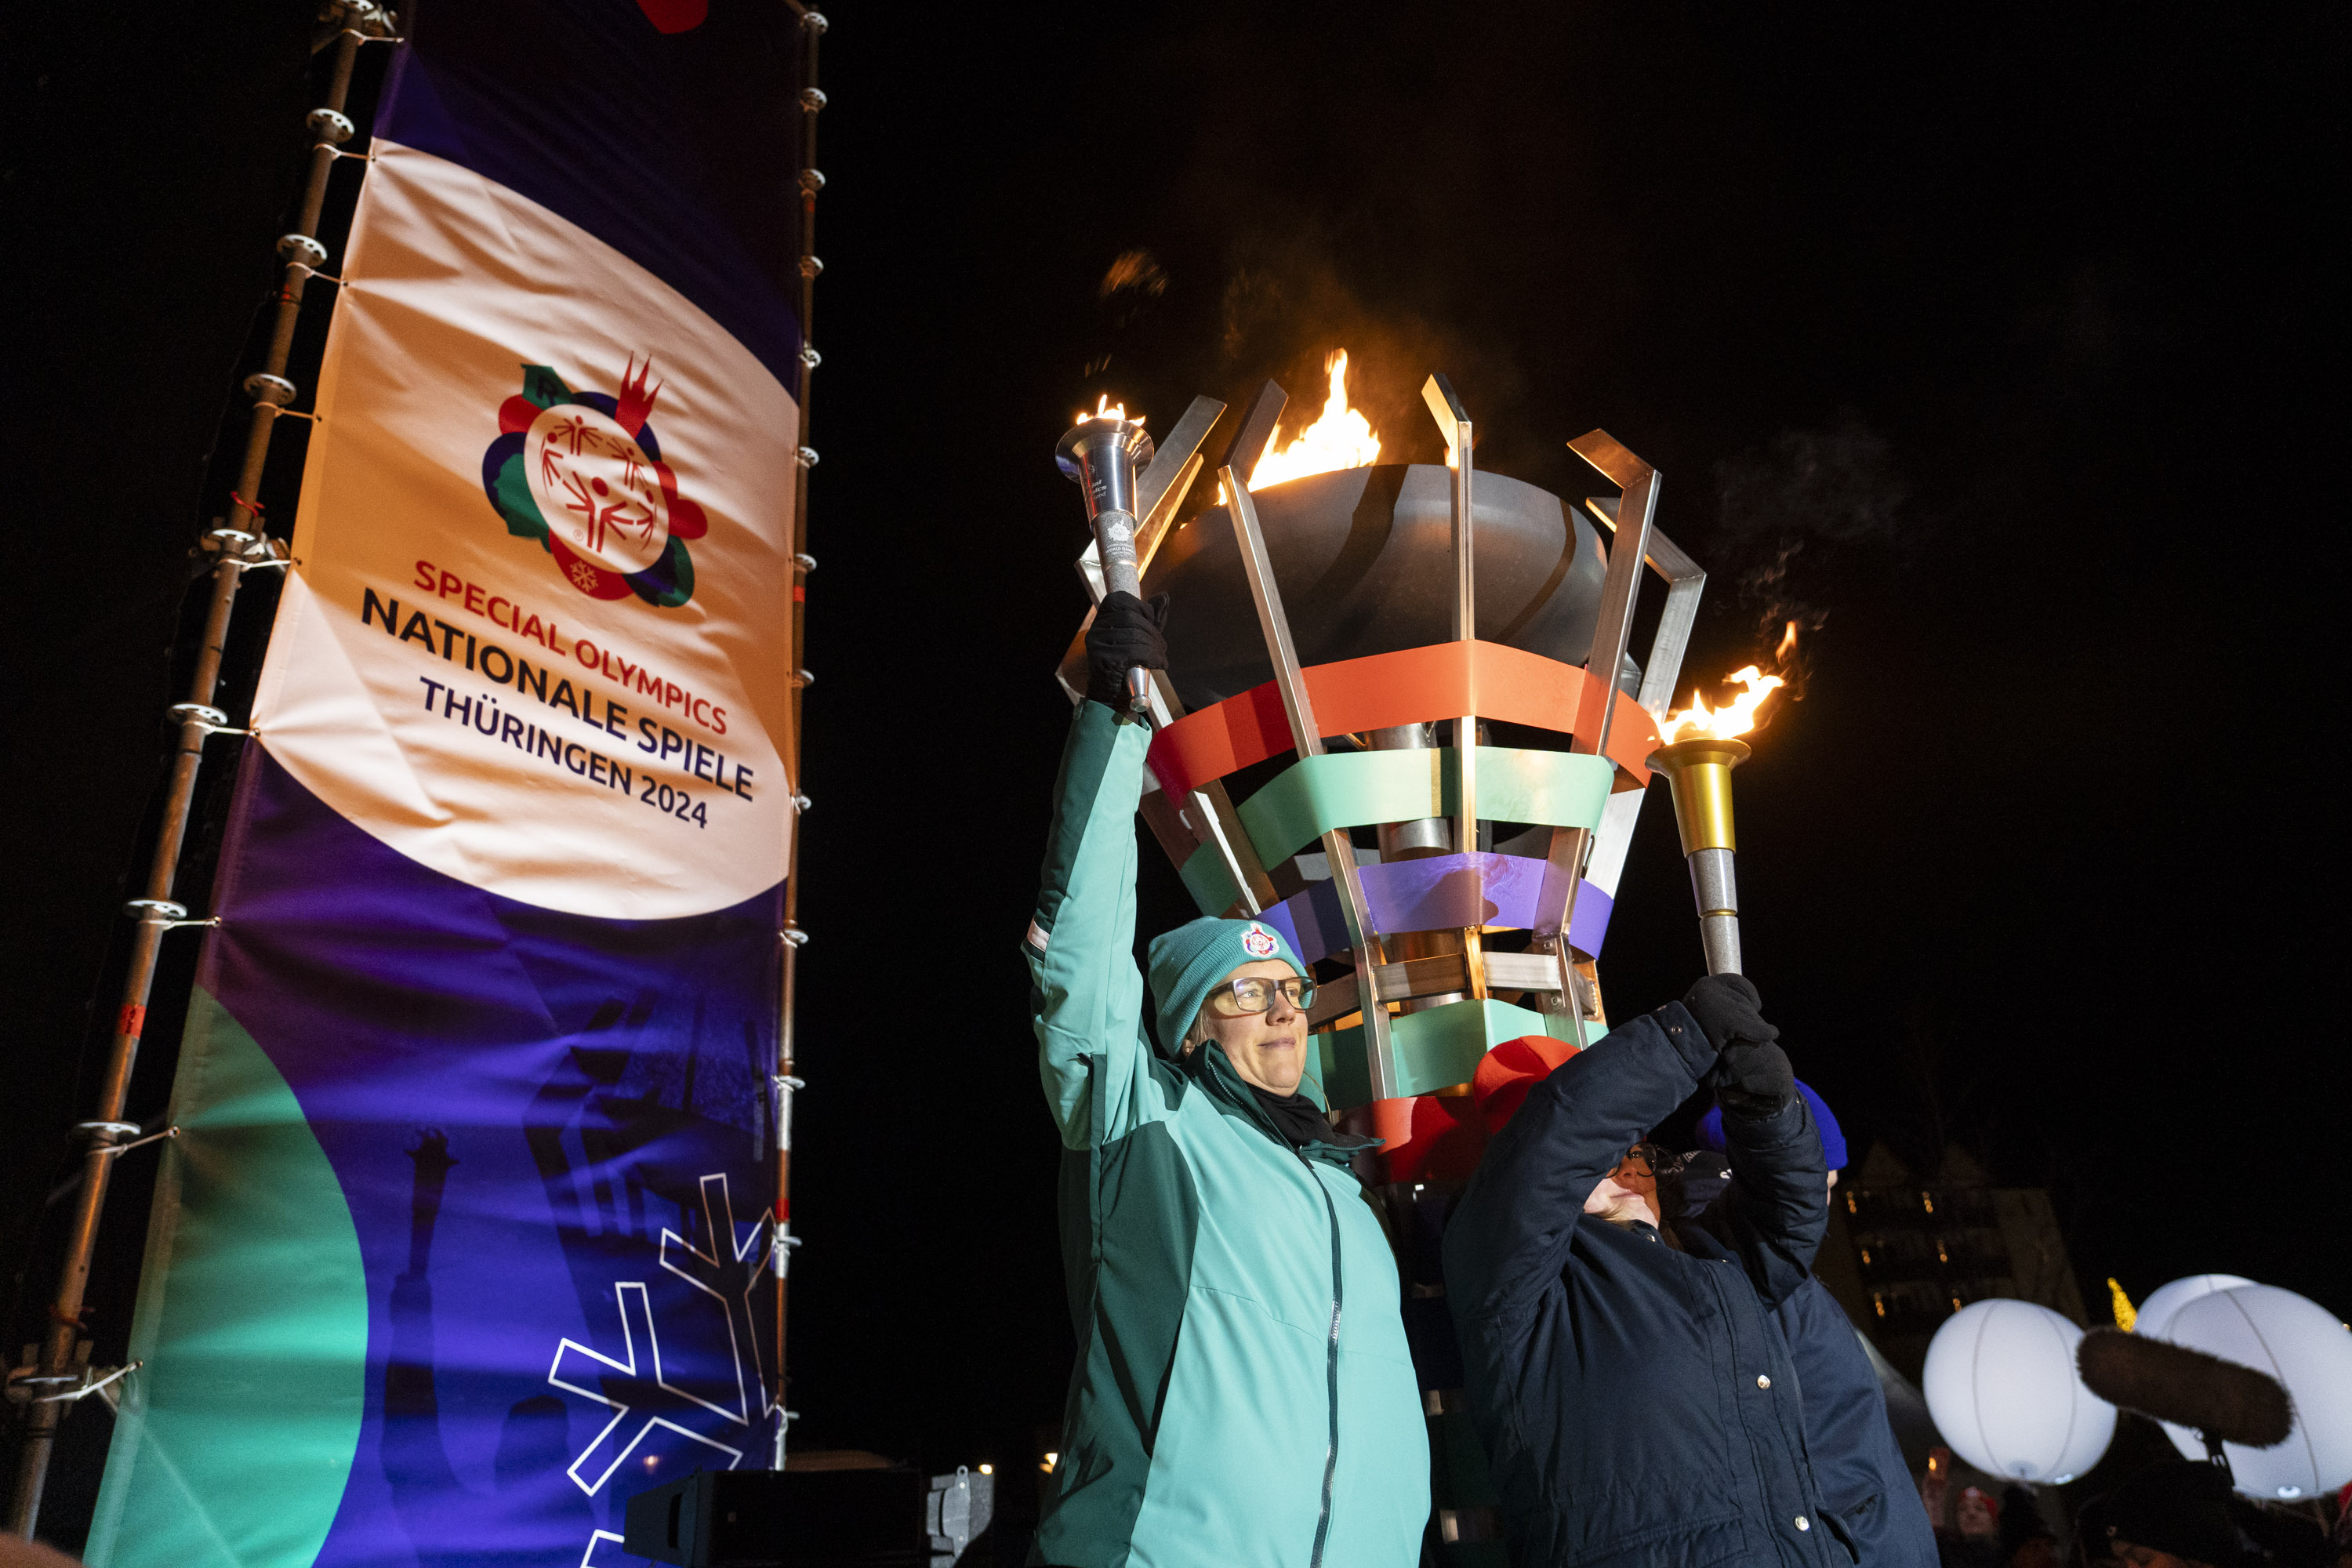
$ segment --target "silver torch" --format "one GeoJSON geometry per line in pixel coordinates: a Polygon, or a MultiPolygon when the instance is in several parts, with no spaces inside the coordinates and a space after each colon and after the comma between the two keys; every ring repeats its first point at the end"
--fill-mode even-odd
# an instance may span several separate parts
{"type": "MultiPolygon", "coordinates": [[[[1138,521],[1134,512],[1138,474],[1154,455],[1154,447],[1140,421],[1127,420],[1120,409],[1078,422],[1058,443],[1055,457],[1060,470],[1079,485],[1100,558],[1105,593],[1122,592],[1141,597],[1136,543],[1138,521]]],[[[1148,670],[1137,666],[1127,672],[1129,707],[1137,714],[1150,708],[1150,679],[1148,670]]]]}
{"type": "Polygon", "coordinates": [[[1742,973],[1738,910],[1734,863],[1736,842],[1730,772],[1752,753],[1741,740],[1698,737],[1664,745],[1648,758],[1649,769],[1667,775],[1674,798],[1680,839],[1691,874],[1707,970],[1710,974],[1742,973]]]}

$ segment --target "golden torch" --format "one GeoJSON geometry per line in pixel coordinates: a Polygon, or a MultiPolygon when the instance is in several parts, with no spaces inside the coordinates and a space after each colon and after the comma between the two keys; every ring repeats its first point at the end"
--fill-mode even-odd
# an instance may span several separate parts
{"type": "Polygon", "coordinates": [[[1750,747],[1736,737],[1753,728],[1757,709],[1784,681],[1751,665],[1727,678],[1748,689],[1722,709],[1713,709],[1695,699],[1692,709],[1670,716],[1662,729],[1664,744],[1646,760],[1650,770],[1666,775],[1672,791],[1680,840],[1690,871],[1708,973],[1742,973],[1735,862],[1736,838],[1730,771],[1751,755],[1750,747]]]}

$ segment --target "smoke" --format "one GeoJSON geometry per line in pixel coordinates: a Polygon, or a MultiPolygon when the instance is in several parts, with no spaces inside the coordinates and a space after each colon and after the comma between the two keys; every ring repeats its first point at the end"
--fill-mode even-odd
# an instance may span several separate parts
{"type": "Polygon", "coordinates": [[[1903,537],[1910,492],[1889,441],[1850,410],[1820,428],[1783,430],[1770,440],[1718,464],[1717,569],[1732,577],[1738,611],[1752,622],[1752,635],[1768,665],[1788,681],[1788,699],[1801,700],[1810,669],[1812,637],[1831,618],[1826,582],[1834,560],[1858,549],[1892,546],[1903,537]]]}
{"type": "Polygon", "coordinates": [[[1349,404],[1365,414],[1382,446],[1381,461],[1443,461],[1444,441],[1422,403],[1421,387],[1433,372],[1445,373],[1461,390],[1480,426],[1479,445],[1486,448],[1496,421],[1517,413],[1523,397],[1523,378],[1507,354],[1496,354],[1402,304],[1373,305],[1347,279],[1363,268],[1344,265],[1330,239],[1316,226],[1302,224],[1280,232],[1261,229],[1229,247],[1217,315],[1218,381],[1238,389],[1252,389],[1270,376],[1292,395],[1277,436],[1285,440],[1316,418],[1321,406],[1325,357],[1333,349],[1348,351],[1349,404]]]}
{"type": "Polygon", "coordinates": [[[1785,430],[1767,443],[1717,465],[1719,523],[1726,538],[1734,542],[1769,538],[1783,545],[1812,540],[1844,542],[1895,535],[1910,490],[1895,467],[1891,444],[1850,410],[1822,428],[1785,430]]]}
{"type": "MultiPolygon", "coordinates": [[[[1209,442],[1216,451],[1258,387],[1272,378],[1291,395],[1276,438],[1286,443],[1319,415],[1327,384],[1326,357],[1336,349],[1347,351],[1349,403],[1365,416],[1381,444],[1381,462],[1443,462],[1445,444],[1422,401],[1421,387],[1433,371],[1451,377],[1475,416],[1480,457],[1513,472],[1518,459],[1558,447],[1557,431],[1512,449],[1526,423],[1526,381],[1508,350],[1481,346],[1477,337],[1440,324],[1343,245],[1321,218],[1293,214],[1256,219],[1239,235],[1185,234],[1152,247],[1127,246],[1107,254],[1089,281],[1094,319],[1080,348],[1081,379],[1073,406],[1090,406],[1099,393],[1145,413],[1181,411],[1195,393],[1215,395],[1228,404],[1228,421],[1209,442]]],[[[1195,489],[1197,500],[1214,493],[1212,480],[1195,489]]]]}
{"type": "Polygon", "coordinates": [[[1110,261],[1095,287],[1096,320],[1088,339],[1091,345],[1080,377],[1089,383],[1110,368],[1118,348],[1132,342],[1136,333],[1147,327],[1171,288],[1171,276],[1160,260],[1149,248],[1135,247],[1120,251],[1110,261]]]}

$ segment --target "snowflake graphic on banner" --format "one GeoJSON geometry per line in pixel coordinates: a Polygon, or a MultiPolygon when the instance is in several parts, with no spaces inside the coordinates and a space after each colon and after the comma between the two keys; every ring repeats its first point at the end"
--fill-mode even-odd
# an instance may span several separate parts
{"type": "Polygon", "coordinates": [[[739,1240],[726,1174],[713,1173],[699,1179],[707,1252],[667,1226],[661,1236],[660,1268],[719,1303],[726,1323],[726,1367],[719,1371],[702,1354],[685,1365],[673,1335],[672,1359],[666,1363],[648,1279],[617,1279],[613,1286],[621,1325],[620,1355],[609,1354],[567,1337],[560,1341],[548,1376],[549,1384],[612,1410],[611,1418],[566,1470],[572,1481],[592,1497],[600,1492],[631,1457],[659,1433],[704,1451],[701,1462],[735,1468],[742,1460],[752,1427],[769,1410],[750,1301],[772,1243],[764,1219],[739,1240]]]}
{"type": "Polygon", "coordinates": [[[568,583],[593,598],[613,600],[634,595],[659,607],[677,607],[691,599],[696,581],[687,541],[704,537],[709,524],[700,506],[681,494],[649,418],[662,386],[649,385],[651,356],[641,370],[631,358],[617,396],[573,391],[551,366],[525,365],[522,393],[506,399],[499,410],[499,435],[483,455],[482,479],[486,495],[511,535],[539,540],[568,583]]]}

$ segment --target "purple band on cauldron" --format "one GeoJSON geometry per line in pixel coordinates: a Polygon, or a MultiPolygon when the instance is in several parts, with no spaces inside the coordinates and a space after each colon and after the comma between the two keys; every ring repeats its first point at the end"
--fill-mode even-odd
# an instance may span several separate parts
{"type": "MultiPolygon", "coordinates": [[[[1482,852],[1360,866],[1358,871],[1375,931],[1389,933],[1471,926],[1531,927],[1548,862],[1531,858],[1482,852]]],[[[1262,918],[1281,931],[1303,960],[1310,963],[1349,946],[1335,885],[1325,879],[1265,911],[1262,918]]],[[[1585,955],[1598,955],[1613,907],[1611,896],[1587,880],[1579,891],[1570,932],[1571,946],[1585,955]]]]}

